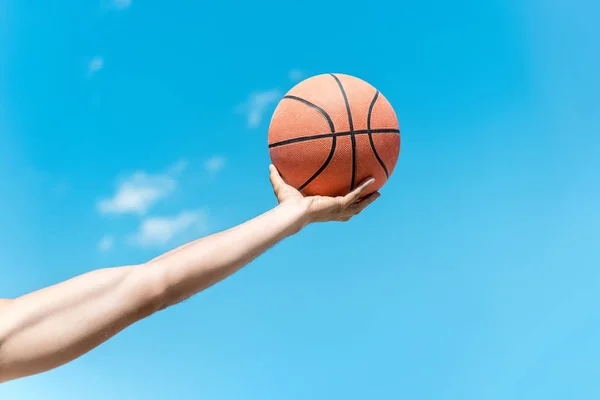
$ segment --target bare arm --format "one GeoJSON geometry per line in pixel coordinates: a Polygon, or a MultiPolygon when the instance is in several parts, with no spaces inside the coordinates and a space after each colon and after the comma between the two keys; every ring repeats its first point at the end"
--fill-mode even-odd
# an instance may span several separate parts
{"type": "Polygon", "coordinates": [[[272,167],[271,179],[280,204],[273,209],[247,222],[228,230],[189,243],[144,264],[96,270],[55,285],[0,304],[0,382],[38,373],[60,366],[86,353],[135,322],[187,298],[232,274],[279,241],[297,232],[308,223],[317,221],[346,220],[366,207],[377,195],[358,201],[369,182],[344,198],[304,198],[294,189],[284,183],[272,167]]]}
{"type": "Polygon", "coordinates": [[[45,371],[70,361],[92,349],[133,323],[161,309],[176,303],[228,276],[272,245],[300,227],[302,214],[282,205],[252,220],[234,228],[196,241],[159,259],[140,265],[96,270],[14,300],[0,311],[0,381],[45,371]]]}

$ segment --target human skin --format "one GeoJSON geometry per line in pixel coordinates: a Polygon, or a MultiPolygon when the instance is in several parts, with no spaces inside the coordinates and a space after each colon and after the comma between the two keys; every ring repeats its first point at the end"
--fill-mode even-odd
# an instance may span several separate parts
{"type": "Polygon", "coordinates": [[[185,244],[145,263],[94,270],[71,279],[13,299],[0,299],[0,383],[44,372],[65,364],[88,352],[134,323],[186,299],[231,275],[281,240],[297,233],[310,223],[332,221],[347,221],[359,213],[380,196],[377,192],[362,199],[362,194],[375,180],[367,180],[345,197],[304,197],[295,189],[284,182],[275,167],[270,165],[270,179],[279,204],[263,214],[235,227],[185,244]]]}

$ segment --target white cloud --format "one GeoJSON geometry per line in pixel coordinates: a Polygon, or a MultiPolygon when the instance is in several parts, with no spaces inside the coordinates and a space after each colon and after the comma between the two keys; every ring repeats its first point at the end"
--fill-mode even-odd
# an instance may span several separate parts
{"type": "Polygon", "coordinates": [[[249,127],[254,128],[260,125],[265,112],[270,105],[278,101],[281,96],[278,89],[273,89],[263,92],[255,92],[250,95],[246,102],[237,107],[237,111],[246,114],[247,118],[247,123],[249,127]]]}
{"type": "Polygon", "coordinates": [[[106,236],[102,237],[98,243],[98,250],[102,252],[107,252],[111,250],[114,246],[114,237],[110,235],[104,235],[106,236]]]}
{"type": "Polygon", "coordinates": [[[130,178],[124,180],[119,184],[116,192],[113,197],[101,200],[98,204],[98,209],[101,213],[108,214],[123,214],[127,213],[140,214],[145,214],[153,205],[173,192],[176,187],[176,183],[174,179],[167,175],[149,175],[142,171],[134,173],[130,178]]]}
{"type": "Polygon", "coordinates": [[[115,8],[122,10],[127,8],[131,6],[132,0],[113,0],[113,4],[115,8]]]}
{"type": "Polygon", "coordinates": [[[97,57],[92,58],[89,63],[88,66],[88,74],[93,75],[100,71],[104,66],[104,58],[100,56],[95,56],[97,57]]]}
{"type": "Polygon", "coordinates": [[[149,217],[143,220],[140,225],[138,231],[131,235],[129,239],[131,244],[145,247],[158,246],[166,244],[177,236],[181,235],[187,232],[195,231],[195,233],[199,234],[205,231],[207,226],[207,217],[205,212],[197,210],[195,211],[184,211],[172,217],[149,217]]]}
{"type": "Polygon", "coordinates": [[[187,166],[187,162],[183,160],[168,169],[167,173],[151,175],[143,171],[139,171],[124,179],[119,182],[115,193],[112,197],[103,199],[98,202],[97,207],[98,211],[103,214],[135,214],[142,215],[147,213],[152,206],[172,193],[173,193],[177,186],[177,182],[174,177],[182,172],[187,166]]]}
{"type": "Polygon", "coordinates": [[[226,161],[224,157],[220,156],[213,156],[205,161],[204,166],[205,169],[208,173],[213,174],[217,173],[225,167],[226,161]]]}
{"type": "Polygon", "coordinates": [[[303,79],[304,75],[304,74],[301,70],[297,69],[293,69],[289,71],[288,76],[291,81],[297,82],[303,79]]]}

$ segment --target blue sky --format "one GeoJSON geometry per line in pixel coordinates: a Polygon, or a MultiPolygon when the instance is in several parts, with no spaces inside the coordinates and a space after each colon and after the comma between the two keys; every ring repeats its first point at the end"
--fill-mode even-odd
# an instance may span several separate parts
{"type": "Polygon", "coordinates": [[[300,79],[320,73],[337,72],[359,76],[380,89],[396,109],[402,130],[402,151],[396,170],[375,205],[351,223],[314,226],[280,244],[238,274],[190,300],[139,323],[77,361],[48,373],[1,386],[1,399],[342,399],[386,398],[486,400],[589,399],[600,396],[597,372],[600,367],[600,175],[600,99],[599,6],[592,0],[475,1],[283,2],[265,1],[228,4],[182,1],[175,4],[150,0],[28,1],[4,0],[0,6],[0,295],[11,298],[96,268],[142,262],[189,239],[237,224],[275,205],[268,181],[267,126],[278,99],[300,79]]]}

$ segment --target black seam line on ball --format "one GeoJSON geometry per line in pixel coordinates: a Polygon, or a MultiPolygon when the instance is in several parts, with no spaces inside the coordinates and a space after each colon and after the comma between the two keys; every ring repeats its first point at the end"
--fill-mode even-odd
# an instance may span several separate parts
{"type": "Polygon", "coordinates": [[[335,129],[333,122],[327,112],[321,108],[314,104],[306,100],[296,96],[287,95],[283,98],[291,99],[302,103],[310,107],[315,109],[321,113],[326,119],[329,125],[331,131],[332,143],[329,155],[325,161],[317,171],[305,182],[297,189],[300,191],[307,187],[314,179],[322,173],[331,161],[334,155],[336,148],[337,137],[334,135],[335,129]]]}
{"type": "Polygon", "coordinates": [[[350,191],[354,190],[355,186],[356,174],[356,139],[354,131],[353,122],[349,101],[345,90],[342,83],[338,77],[334,74],[330,74],[336,81],[340,89],[344,99],[348,116],[349,126],[352,148],[352,173],[351,178],[350,191]]]}
{"type": "Polygon", "coordinates": [[[307,181],[298,188],[300,191],[307,187],[314,179],[322,173],[331,161],[334,155],[336,148],[336,138],[334,135],[332,138],[332,143],[330,152],[327,159],[319,169],[314,175],[310,177],[307,181]]]}
{"type": "MultiPolygon", "coordinates": [[[[371,148],[376,158],[383,169],[385,173],[387,179],[389,179],[389,174],[384,162],[379,155],[377,151],[374,143],[373,136],[371,132],[368,133],[371,148]]],[[[367,118],[367,129],[370,130],[371,126],[371,119],[374,106],[379,96],[379,91],[376,91],[375,95],[370,105],[367,118]]]]}
{"type": "Polygon", "coordinates": [[[302,98],[295,96],[289,95],[287,95],[282,98],[286,99],[290,99],[298,101],[310,107],[315,109],[323,115],[326,119],[329,125],[331,132],[332,133],[336,132],[335,131],[334,125],[332,120],[328,113],[325,110],[318,106],[302,98]]]}
{"type": "Polygon", "coordinates": [[[309,141],[322,139],[334,137],[338,137],[349,136],[352,134],[356,135],[369,134],[399,134],[401,130],[392,128],[388,129],[382,129],[358,130],[351,132],[349,131],[332,133],[318,134],[309,136],[301,137],[294,138],[273,143],[268,146],[269,148],[273,148],[296,143],[309,141]]]}

